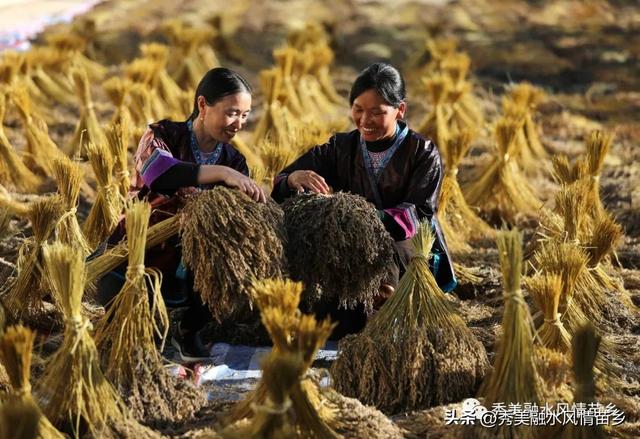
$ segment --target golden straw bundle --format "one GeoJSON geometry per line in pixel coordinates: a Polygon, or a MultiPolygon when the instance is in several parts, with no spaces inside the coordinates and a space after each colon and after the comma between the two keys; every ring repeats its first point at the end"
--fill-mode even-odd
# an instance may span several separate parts
{"type": "Polygon", "coordinates": [[[571,336],[564,327],[561,319],[562,315],[558,312],[561,298],[563,294],[562,286],[562,278],[556,274],[539,275],[530,278],[526,278],[524,282],[527,289],[533,297],[537,306],[543,314],[544,319],[542,324],[538,329],[536,334],[542,346],[564,353],[568,352],[571,342],[571,336]]]}
{"type": "Polygon", "coordinates": [[[72,106],[76,103],[73,97],[73,91],[67,88],[59,80],[59,76],[53,77],[46,70],[60,68],[62,64],[68,61],[67,57],[62,53],[54,48],[46,46],[42,47],[33,47],[26,55],[26,62],[30,64],[32,77],[34,82],[43,93],[49,98],[62,105],[72,106]]]}
{"type": "Polygon", "coordinates": [[[271,189],[275,176],[289,164],[293,162],[297,157],[295,150],[287,146],[274,142],[268,138],[263,138],[256,146],[260,155],[261,162],[252,167],[252,177],[259,183],[271,189]]]}
{"type": "Polygon", "coordinates": [[[445,175],[443,179],[439,204],[439,217],[441,226],[450,250],[455,253],[470,251],[469,241],[487,238],[492,238],[496,231],[483,221],[467,203],[457,181],[458,167],[463,158],[469,150],[471,142],[471,134],[468,130],[457,134],[445,144],[439,146],[441,151],[445,151],[449,161],[447,165],[445,175]]]}
{"type": "Polygon", "coordinates": [[[128,150],[129,140],[132,135],[132,129],[130,120],[122,118],[120,123],[111,125],[106,129],[107,142],[111,155],[114,160],[114,166],[113,170],[120,195],[126,199],[129,191],[130,186],[129,159],[128,150]]]}
{"type": "Polygon", "coordinates": [[[72,151],[72,155],[85,154],[88,143],[101,144],[106,143],[106,137],[102,128],[97,118],[94,108],[94,104],[91,95],[89,78],[85,70],[78,68],[74,68],[71,72],[75,88],[76,95],[80,104],[80,119],[77,126],[71,143],[72,151]]]}
{"type": "Polygon", "coordinates": [[[111,233],[118,222],[123,205],[123,199],[119,193],[118,184],[113,178],[114,160],[108,148],[105,144],[95,144],[89,143],[86,148],[89,161],[93,169],[98,186],[98,193],[85,222],[83,226],[84,233],[91,247],[94,248],[105,238],[111,233]]]}
{"type": "Polygon", "coordinates": [[[107,308],[106,312],[99,322],[96,333],[96,344],[103,357],[105,374],[116,387],[128,395],[128,403],[138,419],[148,422],[162,422],[178,420],[192,415],[204,402],[204,396],[187,384],[169,375],[163,365],[160,355],[169,327],[168,315],[160,289],[162,277],[160,271],[144,267],[145,246],[151,207],[147,202],[134,202],[126,209],[126,223],[129,251],[129,261],[124,286],[107,308]],[[156,348],[156,338],[161,341],[160,349],[156,348]]]}
{"type": "Polygon", "coordinates": [[[541,142],[538,132],[538,128],[533,119],[533,113],[544,98],[543,91],[529,83],[524,82],[514,86],[509,92],[509,97],[516,105],[524,110],[524,123],[522,128],[524,143],[522,147],[527,148],[535,160],[546,159],[548,155],[541,142]]]}
{"type": "Polygon", "coordinates": [[[484,347],[471,332],[455,309],[453,305],[439,288],[429,268],[429,257],[434,238],[428,223],[422,223],[412,242],[415,253],[396,291],[373,317],[361,334],[346,337],[340,342],[339,357],[330,369],[337,390],[387,412],[395,412],[438,405],[459,400],[474,394],[488,367],[488,361],[484,347]]]}
{"type": "Polygon", "coordinates": [[[606,156],[610,149],[613,139],[613,134],[601,131],[592,131],[587,141],[587,152],[586,161],[589,178],[589,183],[590,201],[593,203],[592,208],[592,216],[595,220],[606,214],[600,195],[600,177],[606,156]]]}
{"type": "Polygon", "coordinates": [[[87,45],[87,41],[77,34],[69,33],[59,33],[55,34],[47,34],[46,39],[47,43],[64,53],[71,59],[73,63],[86,71],[91,81],[100,81],[106,75],[107,68],[99,63],[90,59],[82,53],[85,49],[87,45]]]}
{"type": "Polygon", "coordinates": [[[84,177],[84,173],[82,167],[78,164],[65,157],[54,160],[54,178],[57,182],[58,192],[62,201],[64,213],[56,225],[55,234],[57,239],[70,246],[77,246],[85,256],[91,253],[91,248],[81,230],[76,214],[81,187],[84,177]]]}
{"type": "Polygon", "coordinates": [[[128,99],[130,90],[132,83],[129,79],[116,76],[114,76],[105,81],[102,85],[108,97],[115,106],[115,111],[111,122],[113,125],[124,123],[124,119],[129,120],[133,117],[128,105],[128,99]]]}
{"type": "Polygon", "coordinates": [[[129,89],[129,93],[131,100],[131,115],[133,120],[136,125],[146,125],[158,120],[157,114],[154,111],[152,103],[152,97],[151,92],[146,85],[138,83],[133,83],[129,89]]]}
{"type": "Polygon", "coordinates": [[[120,422],[127,418],[124,405],[117,393],[106,380],[101,371],[98,353],[93,339],[90,334],[91,324],[81,313],[81,304],[85,280],[83,256],[78,250],[60,243],[55,243],[44,247],[43,251],[47,272],[53,286],[53,296],[65,315],[65,326],[63,343],[48,362],[38,387],[38,393],[45,402],[44,411],[48,418],[57,425],[66,425],[77,437],[85,430],[97,436],[109,421],[120,422]]]}
{"type": "Polygon", "coordinates": [[[63,203],[59,196],[51,196],[34,201],[30,206],[29,217],[33,232],[33,236],[24,241],[20,248],[17,264],[18,275],[9,285],[7,294],[2,298],[4,305],[14,321],[32,320],[43,314],[44,308],[42,299],[45,292],[48,292],[49,286],[45,278],[43,270],[42,248],[51,236],[63,212],[63,203]]]}
{"type": "Polygon", "coordinates": [[[170,109],[170,113],[183,115],[189,112],[190,99],[185,99],[185,95],[191,96],[183,91],[169,74],[166,69],[167,64],[169,57],[169,47],[158,43],[149,43],[140,45],[143,56],[156,62],[158,66],[157,77],[157,89],[160,97],[170,109]]]}
{"type": "MultiPolygon", "coordinates": [[[[431,109],[420,124],[417,130],[419,133],[432,140],[440,147],[447,144],[451,134],[449,130],[448,121],[451,114],[451,109],[447,105],[447,94],[452,86],[451,81],[447,76],[441,75],[434,75],[422,80],[423,84],[426,88],[430,97],[431,109]]],[[[442,156],[444,161],[448,166],[449,159],[446,154],[442,156]]]]}
{"type": "Polygon", "coordinates": [[[0,360],[8,373],[12,387],[11,392],[5,403],[9,402],[33,405],[39,414],[38,429],[37,437],[42,439],[55,438],[65,438],[49,421],[46,417],[42,416],[31,392],[30,377],[31,357],[35,333],[25,327],[19,326],[11,326],[0,339],[0,360]]]}
{"type": "MultiPolygon", "coordinates": [[[[537,404],[541,403],[539,378],[535,368],[533,350],[533,327],[529,311],[520,287],[522,264],[522,234],[516,230],[499,231],[497,235],[497,243],[503,279],[504,297],[505,302],[502,323],[503,332],[493,364],[493,370],[483,382],[478,395],[484,398],[484,406],[489,407],[498,402],[506,404],[513,403],[532,403],[537,404]]],[[[504,425],[490,430],[480,426],[473,431],[482,437],[489,436],[528,438],[533,436],[533,432],[530,428],[504,425]]]]}
{"type": "MultiPolygon", "coordinates": [[[[261,312],[262,322],[272,338],[274,355],[286,354],[298,355],[301,361],[294,372],[299,372],[289,394],[291,401],[290,408],[284,407],[295,423],[296,437],[309,437],[332,438],[338,437],[327,421],[331,418],[330,408],[323,407],[318,390],[313,384],[302,380],[302,376],[310,366],[317,351],[326,341],[334,327],[328,320],[318,322],[312,315],[302,315],[297,309],[302,289],[301,284],[286,280],[266,280],[254,282],[253,297],[261,312]]],[[[276,383],[266,383],[266,376],[247,397],[233,408],[228,418],[229,423],[246,418],[251,418],[253,413],[257,414],[261,411],[274,411],[274,401],[268,401],[268,389],[272,388],[276,383]],[[255,413],[253,407],[257,407],[255,413]]]]}
{"type": "Polygon", "coordinates": [[[522,127],[522,120],[509,118],[503,118],[496,123],[495,131],[497,147],[490,162],[479,172],[479,178],[475,179],[464,187],[465,198],[470,205],[479,207],[490,215],[497,223],[501,219],[510,223],[514,222],[519,214],[536,217],[542,204],[538,199],[532,187],[528,184],[514,158],[517,146],[515,141],[517,132],[522,127]]]}
{"type": "Polygon", "coordinates": [[[19,111],[24,126],[24,130],[27,143],[27,151],[29,154],[29,159],[33,161],[33,165],[37,166],[45,176],[53,174],[53,159],[65,156],[62,152],[49,136],[46,123],[41,119],[32,113],[32,103],[27,90],[24,86],[17,86],[11,90],[11,99],[19,111]]]}
{"type": "Polygon", "coordinates": [[[19,154],[15,151],[5,133],[3,123],[6,110],[6,98],[4,93],[0,93],[0,181],[3,185],[15,188],[20,191],[27,192],[37,192],[39,186],[41,182],[40,178],[33,173],[24,163],[19,154]]]}

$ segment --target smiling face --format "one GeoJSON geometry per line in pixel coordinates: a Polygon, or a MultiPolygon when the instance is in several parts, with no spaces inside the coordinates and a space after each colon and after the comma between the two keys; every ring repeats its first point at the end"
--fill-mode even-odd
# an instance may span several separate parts
{"type": "Polygon", "coordinates": [[[227,143],[234,137],[237,132],[241,130],[246,122],[251,109],[252,99],[250,94],[245,92],[241,92],[223,97],[212,105],[207,105],[205,98],[201,96],[198,97],[199,118],[201,119],[205,135],[218,141],[227,143]]]}
{"type": "Polygon", "coordinates": [[[351,112],[354,123],[365,141],[374,141],[392,137],[395,133],[396,125],[396,121],[403,118],[407,104],[401,102],[397,109],[387,103],[378,93],[375,89],[368,89],[354,99],[351,112]]]}

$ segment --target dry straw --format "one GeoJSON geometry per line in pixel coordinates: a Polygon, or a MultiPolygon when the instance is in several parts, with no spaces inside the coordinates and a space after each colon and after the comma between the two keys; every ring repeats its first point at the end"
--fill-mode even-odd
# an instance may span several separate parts
{"type": "Polygon", "coordinates": [[[113,171],[115,178],[115,182],[118,186],[120,195],[126,199],[129,191],[131,182],[130,180],[128,147],[132,132],[131,121],[123,117],[119,123],[110,125],[106,130],[107,142],[110,153],[114,160],[114,166],[113,171]]]}
{"type": "Polygon", "coordinates": [[[464,189],[465,198],[470,205],[479,207],[497,221],[501,219],[510,223],[514,222],[519,214],[536,217],[542,204],[538,199],[533,189],[526,180],[514,158],[517,153],[518,146],[516,140],[517,132],[522,126],[522,120],[504,117],[496,123],[495,132],[497,147],[489,163],[480,170],[479,177],[470,182],[464,189]]]}
{"type": "MultiPolygon", "coordinates": [[[[505,303],[502,322],[503,333],[493,363],[493,370],[483,382],[478,395],[484,398],[484,406],[489,407],[498,402],[506,404],[515,403],[526,403],[539,404],[541,400],[540,380],[535,368],[533,344],[533,325],[527,304],[524,299],[520,286],[522,267],[522,234],[516,230],[498,232],[497,243],[502,272],[505,303]]],[[[527,438],[533,436],[533,431],[529,428],[504,425],[495,429],[488,430],[484,428],[475,430],[474,433],[485,436],[490,436],[527,438]]]]}
{"type": "Polygon", "coordinates": [[[459,164],[470,149],[471,141],[471,134],[468,130],[457,134],[449,141],[440,146],[440,150],[446,150],[446,154],[449,159],[448,165],[443,179],[439,204],[439,217],[441,226],[450,250],[455,253],[471,251],[468,241],[495,237],[495,230],[482,220],[472,208],[468,205],[460,188],[457,178],[459,164]]]}
{"type": "Polygon", "coordinates": [[[306,306],[319,300],[328,301],[336,300],[342,307],[354,307],[361,304],[370,310],[380,285],[388,276],[390,266],[393,262],[393,241],[384,228],[373,205],[360,196],[347,193],[340,192],[332,195],[302,194],[288,200],[283,204],[284,220],[287,236],[286,254],[292,279],[303,282],[306,288],[304,301],[306,306]]]}
{"type": "MultiPolygon", "coordinates": [[[[431,109],[424,119],[419,125],[417,131],[426,137],[433,140],[440,147],[447,144],[451,135],[448,123],[451,115],[451,109],[447,101],[447,95],[452,85],[451,81],[448,76],[435,74],[427,78],[423,78],[423,84],[426,88],[430,97],[431,109]]],[[[445,163],[449,164],[449,158],[446,154],[445,149],[443,156],[445,163]]]]}
{"type": "Polygon", "coordinates": [[[268,277],[278,277],[285,274],[285,262],[283,244],[284,238],[282,222],[282,211],[278,205],[270,200],[265,203],[257,203],[239,191],[218,186],[212,189],[204,191],[188,200],[184,210],[184,220],[181,228],[182,242],[182,255],[185,265],[194,273],[194,290],[198,292],[216,319],[220,320],[232,317],[235,313],[246,313],[250,305],[249,289],[253,280],[268,277]]]}
{"type": "Polygon", "coordinates": [[[53,355],[47,365],[38,387],[38,394],[44,402],[44,412],[54,424],[67,426],[77,437],[85,430],[97,436],[109,421],[120,422],[126,419],[124,404],[116,392],[103,376],[100,366],[99,356],[93,339],[90,334],[91,324],[81,313],[81,304],[85,280],[83,257],[78,250],[59,243],[54,243],[43,248],[47,272],[53,286],[52,292],[65,317],[65,326],[63,343],[53,355]]]}
{"type": "Polygon", "coordinates": [[[108,97],[116,108],[111,122],[113,125],[122,124],[132,119],[132,115],[128,105],[129,101],[129,94],[132,83],[129,79],[115,76],[106,80],[102,85],[108,97]]]}
{"type": "Polygon", "coordinates": [[[54,175],[58,188],[58,193],[62,201],[64,213],[57,223],[55,231],[56,238],[65,244],[72,246],[78,246],[85,256],[91,252],[91,248],[88,243],[81,229],[76,215],[81,186],[83,182],[84,173],[82,167],[78,164],[66,158],[59,158],[54,161],[54,175]]]}
{"type": "Polygon", "coordinates": [[[36,192],[41,183],[40,178],[33,173],[24,163],[20,155],[15,151],[5,133],[3,123],[6,111],[6,97],[4,93],[0,93],[0,183],[6,186],[25,192],[36,192]]]}
{"type": "Polygon", "coordinates": [[[102,144],[106,142],[106,137],[104,131],[97,118],[91,94],[89,78],[87,72],[80,68],[73,68],[70,75],[73,79],[75,93],[80,105],[80,118],[71,142],[72,151],[72,155],[86,155],[86,150],[89,143],[102,144]]]}
{"type": "Polygon", "coordinates": [[[447,55],[441,60],[441,70],[452,79],[452,87],[448,95],[452,108],[452,112],[450,120],[450,125],[455,131],[468,130],[475,132],[484,126],[484,118],[479,106],[471,92],[472,86],[467,80],[471,62],[470,57],[465,53],[458,52],[447,55]]]}
{"type": "Polygon", "coordinates": [[[592,208],[592,218],[598,219],[606,214],[600,195],[600,177],[606,156],[610,149],[613,139],[613,134],[601,131],[592,131],[587,140],[587,152],[586,161],[589,180],[589,189],[590,201],[593,203],[592,208]]]}
{"type": "Polygon", "coordinates": [[[386,412],[397,412],[444,404],[474,395],[488,368],[488,360],[484,348],[467,327],[462,318],[438,286],[429,267],[430,250],[435,240],[428,223],[423,223],[412,241],[415,253],[395,292],[375,315],[361,334],[345,337],[340,343],[339,356],[331,370],[337,391],[357,398],[364,403],[373,405],[386,412]]]}
{"type": "Polygon", "coordinates": [[[3,303],[14,321],[28,320],[30,321],[42,315],[44,311],[43,297],[49,288],[43,272],[44,267],[42,252],[43,246],[52,235],[56,226],[63,212],[63,204],[59,196],[53,196],[40,199],[32,203],[28,214],[31,224],[33,235],[23,242],[20,248],[17,264],[17,277],[9,284],[7,293],[2,299],[3,303]]]}
{"type": "Polygon", "coordinates": [[[123,205],[124,200],[121,196],[119,191],[118,182],[114,180],[114,159],[105,143],[95,144],[89,143],[86,148],[88,158],[94,172],[98,187],[98,191],[94,202],[83,226],[84,233],[91,247],[94,248],[105,238],[110,235],[117,224],[119,220],[123,205]]]}
{"type": "Polygon", "coordinates": [[[287,378],[294,382],[289,392],[290,406],[274,407],[274,400],[269,401],[269,393],[278,384],[273,382],[267,383],[266,379],[271,378],[268,374],[260,382],[255,390],[233,408],[227,419],[229,423],[256,416],[262,411],[273,412],[279,409],[290,414],[295,429],[296,437],[339,438],[330,425],[332,418],[331,408],[323,404],[323,399],[316,385],[306,380],[302,380],[303,375],[310,366],[317,351],[326,341],[334,327],[328,320],[318,322],[312,315],[302,315],[297,308],[302,289],[302,285],[286,280],[265,280],[254,283],[253,296],[261,312],[262,323],[269,333],[273,342],[273,356],[297,355],[298,363],[293,371],[297,376],[287,378]]]}
{"type": "Polygon", "coordinates": [[[526,148],[532,157],[537,160],[545,159],[549,156],[541,143],[537,125],[534,123],[533,114],[539,104],[543,101],[544,97],[543,91],[527,82],[523,82],[514,86],[509,92],[508,97],[514,103],[516,108],[520,108],[524,113],[524,122],[521,133],[518,137],[518,141],[522,142],[521,147],[526,148]]]}
{"type": "Polygon", "coordinates": [[[140,50],[144,57],[148,58],[154,61],[158,64],[157,79],[157,89],[159,95],[169,108],[171,113],[184,115],[189,113],[190,107],[190,94],[182,90],[166,70],[169,54],[169,47],[158,43],[149,43],[140,45],[140,50]]]}
{"type": "Polygon", "coordinates": [[[99,63],[90,59],[82,53],[85,49],[87,45],[87,41],[77,34],[71,33],[58,33],[56,34],[48,34],[45,39],[49,45],[56,48],[67,56],[71,60],[74,65],[86,70],[90,80],[94,82],[102,80],[108,69],[99,63]]]}
{"type": "Polygon", "coordinates": [[[44,175],[51,175],[53,172],[53,159],[65,156],[50,137],[46,123],[32,112],[32,103],[27,89],[22,85],[16,87],[10,92],[12,101],[19,111],[24,127],[24,131],[27,143],[27,152],[31,161],[44,175]]]}
{"type": "Polygon", "coordinates": [[[5,404],[10,403],[18,403],[32,405],[40,416],[37,423],[38,427],[38,433],[36,437],[43,439],[56,438],[65,438],[49,421],[46,417],[41,414],[31,392],[30,377],[30,372],[32,351],[35,333],[25,327],[19,326],[8,327],[8,329],[0,339],[0,360],[8,373],[11,384],[11,390],[8,397],[3,397],[5,404]]]}
{"type": "Polygon", "coordinates": [[[33,439],[38,437],[40,432],[39,429],[41,413],[35,402],[16,401],[0,405],[0,439],[33,439]]]}
{"type": "Polygon", "coordinates": [[[31,73],[34,82],[43,93],[49,98],[62,105],[70,106],[76,103],[73,97],[73,90],[66,87],[64,83],[60,81],[60,72],[68,61],[67,57],[62,53],[54,48],[46,46],[34,47],[26,54],[26,62],[30,64],[31,68],[31,73]],[[58,69],[58,73],[53,76],[47,71],[54,71],[58,69]]]}
{"type": "Polygon", "coordinates": [[[189,385],[169,375],[163,365],[160,353],[169,328],[168,314],[160,290],[162,274],[157,270],[144,267],[145,244],[151,208],[147,202],[133,202],[126,210],[126,222],[129,250],[129,259],[125,283],[121,290],[109,305],[104,315],[98,323],[96,334],[96,344],[102,355],[105,374],[114,385],[128,396],[128,403],[138,417],[148,422],[162,422],[177,420],[185,416],[184,409],[187,405],[192,408],[190,415],[204,403],[204,397],[189,385]],[[156,349],[156,339],[161,341],[160,349],[156,349]]]}

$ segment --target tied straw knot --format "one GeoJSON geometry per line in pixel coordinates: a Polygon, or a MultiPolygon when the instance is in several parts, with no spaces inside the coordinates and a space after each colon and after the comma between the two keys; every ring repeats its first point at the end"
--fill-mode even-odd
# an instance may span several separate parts
{"type": "Polygon", "coordinates": [[[519,304],[524,305],[526,306],[527,304],[522,295],[521,290],[520,291],[519,289],[514,292],[506,294],[504,296],[505,301],[508,300],[513,300],[519,304]]]}
{"type": "Polygon", "coordinates": [[[412,255],[409,262],[419,261],[422,261],[428,264],[430,260],[430,259],[427,255],[419,253],[412,255]]]}
{"type": "Polygon", "coordinates": [[[69,353],[73,354],[77,348],[82,337],[81,336],[85,331],[89,331],[93,329],[93,326],[89,319],[85,318],[80,315],[75,315],[67,320],[67,325],[70,330],[74,332],[74,342],[69,353]]]}
{"type": "Polygon", "coordinates": [[[145,275],[145,265],[143,264],[139,264],[135,265],[130,265],[127,267],[126,274],[125,276],[128,282],[133,283],[135,279],[136,279],[145,275]]]}
{"type": "Polygon", "coordinates": [[[15,390],[15,395],[18,397],[23,397],[31,394],[32,387],[31,386],[30,382],[27,381],[24,385],[16,389],[15,390]]]}
{"type": "Polygon", "coordinates": [[[558,327],[562,327],[561,317],[562,315],[561,313],[557,313],[555,316],[555,318],[549,318],[551,319],[546,318],[544,319],[544,323],[550,324],[558,327]]]}
{"type": "Polygon", "coordinates": [[[125,169],[116,173],[116,177],[119,179],[122,179],[127,178],[130,176],[130,172],[129,171],[125,169]]]}
{"type": "Polygon", "coordinates": [[[269,414],[274,415],[282,415],[286,413],[290,408],[292,404],[290,399],[286,398],[282,404],[276,404],[272,402],[268,397],[264,404],[260,405],[255,403],[250,404],[254,412],[260,412],[269,414]]]}

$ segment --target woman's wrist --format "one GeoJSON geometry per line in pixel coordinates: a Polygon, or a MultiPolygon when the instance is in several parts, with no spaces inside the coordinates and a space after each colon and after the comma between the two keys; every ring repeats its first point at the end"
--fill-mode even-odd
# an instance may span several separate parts
{"type": "Polygon", "coordinates": [[[198,184],[207,184],[225,182],[227,178],[229,172],[229,168],[225,166],[217,165],[200,165],[198,176],[198,184]]]}

